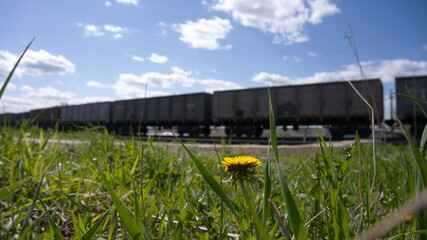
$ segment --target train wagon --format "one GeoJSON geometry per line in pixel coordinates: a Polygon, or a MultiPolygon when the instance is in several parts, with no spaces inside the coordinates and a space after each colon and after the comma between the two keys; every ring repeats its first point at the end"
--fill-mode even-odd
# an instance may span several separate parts
{"type": "MultiPolygon", "coordinates": [[[[339,138],[348,133],[353,133],[357,130],[359,134],[365,136],[370,134],[370,127],[371,112],[369,108],[347,81],[316,84],[296,85],[288,86],[270,87],[270,94],[274,113],[278,125],[319,125],[325,125],[329,127],[333,136],[339,138]]],[[[213,92],[213,121],[215,125],[225,125],[226,135],[233,135],[240,137],[244,134],[249,137],[253,136],[260,137],[263,129],[269,126],[269,98],[268,88],[255,88],[251,89],[244,89],[213,92]]],[[[372,79],[360,81],[351,81],[360,94],[370,103],[375,110],[375,119],[380,122],[383,118],[383,89],[380,79],[372,79]]]]}
{"type": "Polygon", "coordinates": [[[28,119],[29,117],[29,112],[25,112],[21,113],[4,113],[0,114],[0,125],[7,126],[12,126],[12,127],[20,125],[24,119],[28,119]]]}
{"type": "Polygon", "coordinates": [[[193,94],[188,94],[157,97],[138,99],[115,101],[112,106],[113,115],[112,116],[112,121],[117,132],[124,133],[131,132],[135,133],[139,131],[145,135],[147,132],[147,126],[152,126],[160,128],[170,128],[176,126],[180,135],[187,133],[192,136],[196,136],[201,133],[208,137],[210,131],[212,104],[212,95],[205,93],[195,93],[193,94]]]}
{"type": "Polygon", "coordinates": [[[60,107],[51,107],[49,108],[44,108],[32,110],[31,109],[30,114],[31,122],[36,124],[41,127],[46,128],[53,128],[58,121],[60,117],[60,107]]]}
{"type": "MultiPolygon", "coordinates": [[[[427,104],[416,104],[416,102],[410,98],[400,95],[396,95],[396,114],[400,121],[405,124],[409,124],[411,127],[411,132],[419,137],[420,137],[424,128],[427,123],[427,120],[423,112],[427,112],[427,104]]],[[[414,76],[412,77],[397,77],[395,80],[395,85],[396,93],[400,93],[408,95],[412,95],[414,97],[427,102],[427,76],[414,76]]]]}
{"type": "Polygon", "coordinates": [[[70,129],[83,126],[98,125],[104,126],[108,128],[110,127],[111,115],[111,108],[112,102],[99,102],[95,103],[90,103],[77,105],[61,106],[60,109],[60,122],[63,127],[70,129]]]}

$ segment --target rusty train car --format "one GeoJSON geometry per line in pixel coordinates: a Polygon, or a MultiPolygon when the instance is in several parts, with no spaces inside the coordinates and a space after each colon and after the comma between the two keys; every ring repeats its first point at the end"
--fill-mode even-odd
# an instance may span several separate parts
{"type": "MultiPolygon", "coordinates": [[[[370,135],[370,127],[371,112],[369,107],[348,82],[328,82],[328,83],[272,87],[268,88],[259,88],[214,92],[213,97],[213,123],[220,125],[226,125],[226,134],[233,134],[239,137],[243,135],[259,137],[262,133],[263,128],[268,128],[269,122],[269,96],[270,96],[277,125],[292,125],[296,127],[300,125],[324,125],[330,127],[333,136],[340,137],[349,133],[353,133],[357,130],[362,136],[370,135]]],[[[380,79],[372,79],[360,81],[351,81],[354,87],[375,110],[375,117],[378,121],[383,119],[383,89],[380,79]]]]}
{"type": "MultiPolygon", "coordinates": [[[[82,126],[93,125],[100,125],[119,134],[146,134],[148,126],[167,129],[175,127],[180,135],[187,134],[191,136],[209,136],[211,126],[224,126],[227,135],[237,137],[260,137],[264,129],[269,128],[269,101],[270,97],[277,125],[290,126],[297,128],[301,125],[322,125],[328,127],[333,137],[340,138],[346,134],[354,134],[357,130],[360,135],[366,137],[371,133],[370,129],[372,114],[377,124],[384,120],[383,107],[383,87],[380,79],[350,81],[351,85],[346,81],[284,86],[217,91],[212,94],[204,93],[195,93],[167,96],[93,103],[32,110],[29,115],[33,122],[43,127],[52,127],[57,124],[66,130],[82,126]]],[[[396,92],[407,93],[403,89],[408,90],[416,97],[425,101],[427,93],[427,76],[401,77],[395,79],[396,92]]],[[[411,124],[415,121],[423,128],[427,120],[419,109],[414,116],[413,100],[398,95],[397,100],[397,116],[405,123],[411,124]]],[[[7,122],[7,114],[0,114],[0,122],[7,122]]],[[[14,120],[16,124],[20,120],[14,120]]]]}
{"type": "Polygon", "coordinates": [[[397,77],[395,80],[396,93],[401,93],[396,95],[396,116],[403,124],[407,124],[411,126],[410,129],[411,133],[417,135],[415,136],[420,137],[427,123],[427,118],[425,114],[427,113],[427,76],[413,76],[409,77],[397,77]],[[414,101],[411,97],[421,100],[422,102],[414,101]],[[405,96],[399,94],[405,94],[405,96]]]}

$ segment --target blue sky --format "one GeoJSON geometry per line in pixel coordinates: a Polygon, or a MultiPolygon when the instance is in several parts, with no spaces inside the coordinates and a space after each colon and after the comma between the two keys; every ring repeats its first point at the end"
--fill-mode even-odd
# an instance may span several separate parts
{"type": "Polygon", "coordinates": [[[21,52],[31,39],[35,39],[0,102],[0,112],[20,112],[40,107],[163,95],[167,95],[228,89],[311,83],[360,79],[360,72],[347,36],[355,41],[362,66],[368,78],[381,78],[384,84],[385,99],[394,88],[394,76],[427,75],[427,0],[360,0],[356,1],[340,0],[189,0],[183,1],[161,0],[80,0],[67,1],[47,0],[2,0],[0,4],[0,82],[4,80],[21,52]]]}

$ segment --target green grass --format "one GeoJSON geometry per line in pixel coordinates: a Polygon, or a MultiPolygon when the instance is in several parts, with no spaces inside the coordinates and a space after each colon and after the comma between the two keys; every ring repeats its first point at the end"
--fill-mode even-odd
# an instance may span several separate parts
{"type": "MultiPolygon", "coordinates": [[[[243,240],[256,237],[253,213],[248,209],[243,195],[238,186],[226,181],[229,177],[217,162],[223,155],[224,146],[217,146],[218,156],[205,156],[185,151],[180,154],[173,154],[163,147],[154,146],[151,141],[118,140],[106,131],[87,133],[86,144],[76,145],[59,144],[61,134],[56,131],[48,131],[24,126],[18,131],[3,126],[0,130],[0,213],[0,239],[20,238],[45,239],[95,239],[99,237],[110,239],[124,237],[132,239],[227,239],[227,233],[239,234],[243,240]]],[[[371,144],[363,145],[356,138],[354,146],[334,152],[329,144],[321,139],[318,150],[312,156],[280,157],[274,153],[262,159],[264,166],[259,169],[256,182],[247,188],[257,216],[270,239],[280,239],[285,235],[278,226],[279,222],[266,203],[270,198],[278,208],[279,213],[289,231],[294,235],[299,231],[298,239],[345,239],[352,238],[374,226],[385,216],[417,193],[423,187],[423,173],[418,170],[424,152],[417,153],[413,148],[406,146],[379,145],[377,177],[372,189],[372,153],[371,144]]],[[[422,211],[410,221],[399,226],[383,238],[390,238],[405,233],[416,236],[424,231],[422,211]]]]}

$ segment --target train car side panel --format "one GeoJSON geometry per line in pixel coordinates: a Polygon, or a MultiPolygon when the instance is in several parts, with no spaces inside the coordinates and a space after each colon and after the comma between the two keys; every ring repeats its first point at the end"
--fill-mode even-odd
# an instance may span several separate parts
{"type": "Polygon", "coordinates": [[[254,89],[249,89],[245,90],[236,92],[236,104],[237,106],[235,114],[237,121],[242,122],[251,122],[252,119],[255,119],[254,110],[256,94],[256,90],[254,89]]]}
{"type": "MultiPolygon", "coordinates": [[[[418,76],[416,77],[400,77],[396,78],[395,85],[396,89],[396,93],[400,93],[409,95],[411,94],[415,97],[424,101],[427,101],[427,76],[418,76]]],[[[411,99],[404,96],[396,95],[396,112],[399,119],[404,123],[412,124],[415,118],[416,119],[422,122],[425,122],[425,118],[419,106],[411,99]]],[[[422,105],[424,112],[427,112],[427,105],[422,105]]]]}
{"type": "Polygon", "coordinates": [[[84,105],[79,105],[81,110],[79,113],[80,113],[79,118],[79,122],[83,124],[83,123],[90,122],[92,118],[92,113],[90,107],[90,105],[86,104],[82,104],[84,105]]]}
{"type": "Polygon", "coordinates": [[[125,101],[124,122],[125,122],[132,125],[138,122],[138,119],[136,115],[137,110],[138,112],[137,105],[138,100],[136,99],[131,99],[133,100],[129,100],[125,101]]]}
{"type": "Polygon", "coordinates": [[[71,106],[61,106],[60,109],[60,118],[61,122],[68,122],[72,119],[70,119],[71,113],[70,115],[71,110],[71,106]]]}
{"type": "Polygon", "coordinates": [[[276,97],[272,99],[273,104],[275,104],[277,109],[275,113],[276,118],[281,122],[291,124],[295,124],[299,119],[298,89],[298,87],[292,87],[279,87],[275,88],[276,97]]]}
{"type": "Polygon", "coordinates": [[[186,107],[186,97],[183,95],[178,95],[174,96],[168,97],[170,100],[170,111],[171,109],[170,116],[170,121],[175,124],[186,120],[186,111],[185,113],[186,107]]]}
{"type": "Polygon", "coordinates": [[[158,124],[158,119],[160,109],[159,104],[159,98],[149,98],[147,99],[146,100],[146,114],[145,118],[148,124],[154,125],[158,124]]]}
{"type": "Polygon", "coordinates": [[[60,118],[60,107],[54,107],[50,108],[36,109],[31,111],[30,114],[31,119],[32,119],[41,126],[44,127],[54,127],[57,122],[60,118]]]}
{"type": "Polygon", "coordinates": [[[201,93],[199,94],[195,94],[185,95],[185,103],[184,108],[185,116],[184,118],[185,122],[205,124],[211,122],[212,110],[212,94],[201,93]]]}
{"type": "Polygon", "coordinates": [[[159,107],[158,118],[159,124],[164,125],[170,124],[171,122],[171,97],[162,97],[160,98],[159,99],[159,107]]]}
{"type": "MultiPolygon", "coordinates": [[[[260,124],[268,124],[269,114],[269,100],[268,89],[256,89],[256,93],[254,101],[255,108],[254,111],[254,117],[255,115],[254,121],[260,124]]],[[[275,91],[271,89],[270,93],[273,99],[275,96],[275,91]]]]}
{"type": "Polygon", "coordinates": [[[0,125],[7,126],[11,126],[13,127],[18,125],[22,123],[23,120],[28,118],[29,116],[29,112],[24,112],[22,113],[4,113],[0,114],[0,125]]]}
{"type": "MultiPolygon", "coordinates": [[[[356,81],[352,81],[352,84],[368,103],[373,107],[376,120],[383,120],[383,90],[381,81],[378,79],[371,79],[373,80],[356,81]]],[[[348,120],[356,120],[360,123],[370,123],[371,119],[371,110],[364,101],[351,86],[347,83],[348,100],[347,113],[348,120]]]]}
{"type": "Polygon", "coordinates": [[[110,102],[99,102],[101,103],[96,103],[91,105],[91,108],[93,112],[95,112],[93,120],[93,122],[105,123],[109,123],[111,114],[110,111],[112,103],[110,102]]]}
{"type": "Polygon", "coordinates": [[[322,113],[323,117],[327,119],[335,119],[337,122],[341,119],[345,119],[347,115],[347,92],[346,83],[335,83],[322,85],[321,99],[322,113]]]}
{"type": "Polygon", "coordinates": [[[135,108],[134,121],[135,122],[139,124],[146,124],[147,122],[147,105],[148,99],[144,98],[140,98],[142,99],[136,99],[136,104],[135,108]]]}
{"type": "Polygon", "coordinates": [[[322,122],[323,118],[322,110],[323,108],[321,100],[321,96],[322,90],[321,85],[302,85],[298,87],[298,96],[299,112],[300,122],[307,124],[313,124],[316,120],[322,122]]]}
{"type": "Polygon", "coordinates": [[[113,110],[112,118],[112,122],[115,124],[120,124],[125,122],[125,119],[126,105],[125,101],[115,101],[112,106],[112,112],[113,110]]]}
{"type": "Polygon", "coordinates": [[[214,92],[213,99],[213,121],[219,124],[223,124],[225,122],[232,122],[235,120],[236,102],[236,91],[220,91],[218,92],[214,92]]]}

